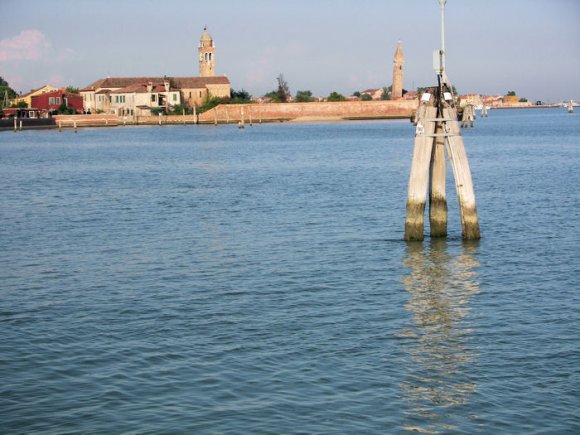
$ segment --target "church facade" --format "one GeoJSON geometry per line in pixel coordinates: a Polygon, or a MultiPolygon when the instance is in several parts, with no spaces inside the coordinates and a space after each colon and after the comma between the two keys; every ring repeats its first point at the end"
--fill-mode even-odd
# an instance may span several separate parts
{"type": "Polygon", "coordinates": [[[149,116],[154,109],[161,108],[168,109],[172,106],[183,104],[193,108],[200,105],[209,97],[228,98],[231,94],[231,85],[229,79],[225,76],[215,76],[215,44],[206,27],[201,36],[198,48],[199,64],[199,76],[187,77],[110,77],[98,80],[80,90],[83,100],[83,108],[86,113],[101,113],[114,114],[118,116],[149,116]]]}

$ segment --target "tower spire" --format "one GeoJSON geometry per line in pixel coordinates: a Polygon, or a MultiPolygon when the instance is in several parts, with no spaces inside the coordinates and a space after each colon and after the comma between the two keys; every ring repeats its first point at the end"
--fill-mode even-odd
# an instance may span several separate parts
{"type": "Polygon", "coordinates": [[[202,77],[211,77],[215,76],[215,48],[214,44],[213,39],[207,30],[207,25],[206,25],[200,39],[199,48],[198,50],[199,54],[199,75],[202,77]]]}
{"type": "Polygon", "coordinates": [[[402,98],[403,84],[403,65],[404,61],[402,48],[401,45],[401,40],[399,39],[397,43],[395,54],[393,60],[393,78],[391,90],[391,99],[395,99],[402,98]]]}

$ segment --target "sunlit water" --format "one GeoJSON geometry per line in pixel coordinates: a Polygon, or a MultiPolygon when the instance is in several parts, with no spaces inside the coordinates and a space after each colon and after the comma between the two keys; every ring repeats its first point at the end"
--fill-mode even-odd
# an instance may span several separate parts
{"type": "Polygon", "coordinates": [[[114,128],[0,134],[0,433],[394,433],[576,433],[580,430],[579,207],[580,115],[554,110],[493,111],[464,134],[473,175],[483,240],[463,244],[452,178],[448,180],[450,216],[449,239],[403,243],[407,179],[411,161],[414,128],[408,121],[291,125],[256,125],[241,131],[233,126],[114,128]]]}

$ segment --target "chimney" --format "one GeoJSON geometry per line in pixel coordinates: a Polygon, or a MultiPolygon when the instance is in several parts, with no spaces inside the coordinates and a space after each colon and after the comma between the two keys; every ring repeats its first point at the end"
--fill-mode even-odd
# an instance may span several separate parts
{"type": "Polygon", "coordinates": [[[147,88],[147,92],[150,93],[152,92],[153,88],[153,84],[150,80],[150,82],[148,82],[147,88]]]}
{"type": "Polygon", "coordinates": [[[170,82],[167,80],[164,81],[165,92],[169,92],[170,88],[170,82]]]}

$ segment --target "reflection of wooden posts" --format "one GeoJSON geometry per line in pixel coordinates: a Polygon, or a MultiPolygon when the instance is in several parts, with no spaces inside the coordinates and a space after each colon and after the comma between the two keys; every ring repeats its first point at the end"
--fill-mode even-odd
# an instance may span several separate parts
{"type": "Polygon", "coordinates": [[[14,132],[17,132],[17,124],[18,120],[16,116],[14,118],[14,132]]]}
{"type": "Polygon", "coordinates": [[[431,88],[424,94],[417,112],[417,123],[413,158],[409,180],[406,221],[405,226],[405,240],[424,240],[424,215],[428,187],[430,186],[430,224],[432,237],[441,237],[447,235],[447,208],[445,188],[445,172],[444,145],[453,170],[459,204],[463,239],[470,240],[480,238],[480,233],[474,192],[470,169],[462,138],[455,108],[451,99],[451,95],[443,85],[441,89],[431,88]]]}
{"type": "Polygon", "coordinates": [[[193,109],[193,120],[194,124],[198,124],[198,119],[196,110],[196,106],[194,104],[193,109]]]}
{"type": "Polygon", "coordinates": [[[488,110],[487,106],[483,105],[482,104],[482,109],[481,114],[482,118],[484,117],[488,117],[488,110]]]}

